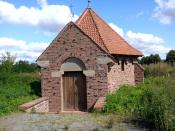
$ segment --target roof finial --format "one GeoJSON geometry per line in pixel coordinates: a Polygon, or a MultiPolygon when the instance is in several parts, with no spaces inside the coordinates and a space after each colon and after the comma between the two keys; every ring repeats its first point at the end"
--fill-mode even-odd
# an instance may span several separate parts
{"type": "Polygon", "coordinates": [[[71,3],[70,7],[71,15],[71,22],[73,20],[74,16],[73,7],[71,3]]]}
{"type": "Polygon", "coordinates": [[[88,8],[92,7],[91,6],[91,4],[92,0],[88,0],[88,8]]]}

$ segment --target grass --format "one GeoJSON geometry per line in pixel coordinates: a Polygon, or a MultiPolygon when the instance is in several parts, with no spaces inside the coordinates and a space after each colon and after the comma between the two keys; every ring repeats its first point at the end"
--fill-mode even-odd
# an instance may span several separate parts
{"type": "Polygon", "coordinates": [[[39,97],[40,93],[39,93],[40,88],[39,83],[40,83],[39,76],[35,75],[37,74],[29,73],[31,74],[25,73],[18,74],[10,73],[0,73],[0,116],[3,116],[9,114],[13,112],[17,112],[19,111],[18,106],[26,102],[28,102],[39,97]]]}
{"type": "Polygon", "coordinates": [[[175,104],[175,81],[174,77],[151,77],[146,79],[144,84],[135,87],[129,86],[124,86],[122,87],[117,91],[107,96],[106,104],[102,112],[105,113],[119,114],[124,116],[126,117],[130,116],[131,119],[140,119],[148,123],[153,128],[157,130],[175,130],[175,108],[174,110],[175,104]]]}
{"type": "Polygon", "coordinates": [[[175,67],[174,67],[169,64],[164,62],[159,62],[161,63],[147,65],[143,65],[145,69],[145,77],[149,77],[152,76],[150,77],[165,76],[174,76],[175,78],[175,67]]]}

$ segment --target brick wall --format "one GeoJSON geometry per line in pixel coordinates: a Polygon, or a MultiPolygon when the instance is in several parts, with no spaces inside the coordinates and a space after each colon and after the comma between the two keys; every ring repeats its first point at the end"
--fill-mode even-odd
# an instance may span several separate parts
{"type": "Polygon", "coordinates": [[[117,63],[112,66],[109,70],[108,73],[108,84],[109,92],[111,92],[119,88],[120,85],[128,84],[133,85],[135,84],[134,73],[134,64],[133,66],[132,62],[127,61],[127,64],[124,65],[124,71],[122,71],[121,66],[121,61],[119,61],[120,64],[117,63]]]}
{"type": "Polygon", "coordinates": [[[142,84],[144,80],[144,69],[140,64],[136,63],[134,63],[134,68],[135,82],[137,84],[142,84]]]}
{"type": "Polygon", "coordinates": [[[66,59],[71,57],[75,57],[79,59],[85,64],[86,70],[94,70],[96,75],[92,77],[88,76],[86,77],[87,97],[87,105],[88,109],[90,109],[96,101],[98,97],[106,95],[108,91],[107,86],[108,82],[107,81],[107,65],[103,64],[98,64],[97,62],[97,58],[102,56],[106,56],[107,54],[102,50],[97,46],[99,45],[94,44],[92,40],[81,32],[73,23],[70,23],[60,34],[60,35],[55,38],[51,44],[43,54],[39,57],[38,61],[49,61],[49,66],[45,68],[42,68],[41,72],[42,86],[42,96],[46,96],[49,97],[49,111],[52,112],[60,112],[61,110],[62,103],[61,102],[61,77],[55,78],[51,77],[51,72],[56,70],[60,70],[61,65],[63,64],[66,59]]]}

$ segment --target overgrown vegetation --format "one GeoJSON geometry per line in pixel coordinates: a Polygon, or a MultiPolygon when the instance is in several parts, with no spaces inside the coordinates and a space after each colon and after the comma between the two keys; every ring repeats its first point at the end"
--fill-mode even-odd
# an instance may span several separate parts
{"type": "Polygon", "coordinates": [[[107,96],[106,104],[103,110],[104,113],[111,113],[134,117],[136,119],[140,119],[148,123],[149,123],[149,125],[157,130],[175,130],[175,96],[175,82],[174,77],[151,77],[146,79],[144,84],[135,87],[129,86],[124,86],[122,87],[117,91],[112,94],[107,96]]]}
{"type": "Polygon", "coordinates": [[[10,113],[13,112],[19,111],[18,108],[19,105],[32,100],[38,98],[38,93],[40,89],[40,86],[36,87],[36,83],[37,84],[39,85],[40,81],[38,76],[35,74],[29,74],[23,73],[19,74],[5,73],[0,73],[0,116],[2,116],[10,113]]]}
{"type": "Polygon", "coordinates": [[[171,76],[175,76],[175,67],[174,67],[167,63],[163,62],[160,63],[147,65],[143,65],[145,70],[144,75],[145,73],[145,77],[156,77],[165,76],[163,77],[171,76]]]}
{"type": "Polygon", "coordinates": [[[41,95],[40,92],[40,79],[37,72],[38,69],[36,65],[35,64],[31,64],[28,62],[24,61],[20,61],[16,63],[15,62],[15,56],[13,56],[9,53],[7,52],[6,54],[2,54],[0,61],[0,116],[2,116],[10,113],[19,111],[18,107],[19,105],[37,98],[41,95]]]}

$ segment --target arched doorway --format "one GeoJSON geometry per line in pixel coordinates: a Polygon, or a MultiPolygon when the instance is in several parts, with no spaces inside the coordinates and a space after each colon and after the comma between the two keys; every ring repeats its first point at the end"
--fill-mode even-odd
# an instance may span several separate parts
{"type": "Polygon", "coordinates": [[[66,111],[86,111],[87,109],[87,99],[86,82],[86,78],[84,74],[83,75],[83,70],[85,70],[85,68],[84,63],[80,60],[76,58],[70,58],[66,60],[61,67],[61,70],[65,72],[64,73],[62,76],[63,85],[62,83],[63,95],[63,110],[66,111]]]}

